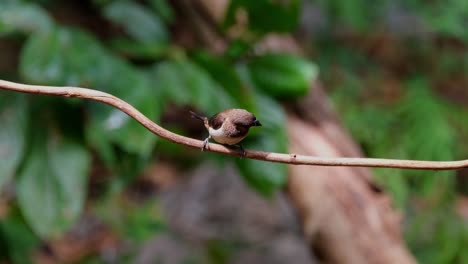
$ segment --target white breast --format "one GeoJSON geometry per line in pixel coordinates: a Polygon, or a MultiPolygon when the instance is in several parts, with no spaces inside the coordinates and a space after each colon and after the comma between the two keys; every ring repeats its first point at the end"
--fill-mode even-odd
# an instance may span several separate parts
{"type": "Polygon", "coordinates": [[[223,144],[234,145],[241,141],[246,136],[242,137],[234,138],[230,137],[226,137],[223,129],[224,123],[223,126],[222,126],[218,129],[209,128],[209,133],[214,140],[219,143],[223,144]]]}

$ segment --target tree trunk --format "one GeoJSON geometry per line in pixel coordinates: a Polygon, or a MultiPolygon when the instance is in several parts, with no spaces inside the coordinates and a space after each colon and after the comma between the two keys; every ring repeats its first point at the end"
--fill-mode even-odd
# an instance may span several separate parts
{"type": "MultiPolygon", "coordinates": [[[[371,183],[371,172],[366,168],[342,167],[289,166],[288,192],[301,217],[305,234],[310,244],[323,259],[327,263],[415,263],[414,258],[408,253],[401,235],[401,216],[392,208],[391,201],[388,196],[371,183]]],[[[296,105],[288,113],[289,152],[310,155],[333,157],[348,156],[361,156],[360,151],[340,125],[324,93],[319,85],[315,85],[308,97],[296,105]]]]}

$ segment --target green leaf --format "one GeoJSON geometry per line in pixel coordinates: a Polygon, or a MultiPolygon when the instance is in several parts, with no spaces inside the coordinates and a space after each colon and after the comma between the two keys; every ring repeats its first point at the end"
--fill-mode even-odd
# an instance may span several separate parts
{"type": "MultiPolygon", "coordinates": [[[[81,31],[65,28],[59,28],[47,34],[35,34],[30,37],[22,54],[20,68],[24,78],[33,82],[62,85],[78,85],[98,87],[128,102],[141,111],[151,119],[157,121],[161,108],[155,92],[151,87],[148,78],[143,72],[139,71],[123,60],[114,56],[108,52],[91,36],[81,31]]],[[[97,103],[91,103],[87,109],[91,118],[91,122],[86,128],[87,139],[97,150],[105,161],[111,164],[114,159],[111,144],[116,143],[128,151],[146,156],[150,153],[155,144],[157,138],[136,122],[120,111],[97,103]]]]}
{"type": "Polygon", "coordinates": [[[235,24],[238,10],[245,10],[248,16],[249,28],[254,31],[261,33],[274,32],[288,32],[294,30],[297,26],[299,15],[301,1],[297,0],[282,1],[260,0],[253,1],[249,0],[232,0],[229,5],[224,23],[225,28],[235,24]]]}
{"type": "Polygon", "coordinates": [[[270,95],[277,97],[283,97],[292,98],[305,95],[318,74],[318,69],[315,65],[300,57],[289,54],[267,54],[262,56],[254,58],[248,65],[251,77],[257,87],[270,95]]]}
{"type": "Polygon", "coordinates": [[[214,80],[223,85],[226,90],[231,94],[239,93],[242,86],[240,79],[237,75],[234,68],[221,58],[213,55],[205,51],[200,51],[193,54],[193,58],[195,62],[206,70],[214,80]]]}
{"type": "Polygon", "coordinates": [[[387,1],[371,2],[363,0],[340,1],[338,0],[319,0],[318,4],[330,19],[331,22],[336,24],[340,22],[340,26],[351,27],[356,30],[366,30],[373,26],[383,14],[384,8],[388,8],[387,1]]]}
{"type": "Polygon", "coordinates": [[[32,263],[32,251],[40,245],[40,241],[26,224],[17,209],[14,210],[10,211],[7,217],[0,219],[0,248],[3,248],[0,252],[0,259],[6,258],[15,264],[28,264],[32,263]]]}
{"type": "Polygon", "coordinates": [[[124,38],[121,39],[116,39],[112,41],[112,47],[117,53],[122,54],[126,57],[131,58],[142,59],[155,60],[161,57],[167,53],[168,49],[168,43],[144,43],[124,38]]]}
{"type": "Polygon", "coordinates": [[[402,136],[403,144],[406,147],[408,158],[416,159],[437,160],[453,160],[455,157],[454,151],[455,147],[455,133],[453,129],[444,114],[442,102],[431,93],[427,82],[421,79],[415,79],[408,82],[408,94],[400,104],[398,110],[406,128],[405,132],[402,136]],[[430,135],[426,132],[431,131],[430,135]]]}
{"type": "Polygon", "coordinates": [[[248,54],[252,49],[252,45],[245,41],[241,39],[238,38],[231,41],[230,41],[229,45],[226,50],[224,55],[228,58],[232,60],[237,60],[245,56],[248,56],[248,54]]]}
{"type": "Polygon", "coordinates": [[[234,101],[211,77],[205,70],[189,60],[185,59],[181,59],[176,61],[168,61],[155,66],[153,75],[154,82],[159,84],[159,86],[163,91],[163,96],[168,100],[183,105],[190,104],[208,113],[216,113],[236,105],[234,101]]]}
{"type": "MultiPolygon", "coordinates": [[[[107,162],[112,163],[116,160],[112,156],[111,148],[108,144],[115,143],[123,147],[126,151],[146,157],[150,154],[154,147],[158,137],[150,132],[136,121],[120,110],[101,104],[94,104],[89,106],[91,121],[86,132],[88,138],[98,150],[103,157],[107,162]]],[[[162,106],[156,93],[150,86],[148,79],[142,74],[130,71],[116,75],[115,86],[111,82],[110,87],[117,90],[114,94],[116,94],[136,108],[146,116],[157,123],[161,112],[162,106]]]]}
{"type": "Polygon", "coordinates": [[[178,67],[173,61],[166,61],[155,65],[151,75],[154,81],[162,90],[164,94],[163,95],[167,100],[172,101],[180,105],[189,104],[191,100],[191,95],[187,86],[185,86],[185,81],[180,74],[178,67]]]}
{"type": "Polygon", "coordinates": [[[173,21],[175,17],[171,5],[166,1],[168,0],[148,0],[149,3],[155,12],[160,15],[162,19],[169,23],[173,21]]]}
{"type": "MultiPolygon", "coordinates": [[[[275,152],[285,152],[287,149],[287,140],[285,128],[285,115],[283,111],[282,106],[277,103],[268,97],[260,94],[256,94],[255,99],[257,103],[258,112],[254,113],[263,125],[257,131],[251,130],[247,139],[245,146],[250,149],[275,152]]],[[[236,162],[243,176],[246,180],[248,184],[261,194],[269,196],[275,191],[282,187],[285,183],[287,178],[287,166],[283,164],[247,159],[237,159],[236,162]]]]}
{"type": "MultiPolygon", "coordinates": [[[[254,188],[258,192],[266,196],[270,196],[277,190],[284,186],[287,176],[287,166],[284,164],[275,163],[262,161],[249,159],[237,159],[236,163],[240,170],[242,175],[250,187],[254,188]]],[[[271,138],[267,137],[257,144],[251,145],[253,149],[262,149],[262,147],[265,147],[272,143],[271,138]]]]}
{"type": "Polygon", "coordinates": [[[241,82],[241,80],[238,75],[234,66],[230,65],[224,60],[209,53],[205,51],[201,51],[193,54],[193,58],[196,63],[210,74],[210,77],[225,88],[224,90],[233,98],[235,98],[239,106],[244,108],[248,108],[254,103],[250,101],[252,97],[251,91],[241,82]]]}
{"type": "Polygon", "coordinates": [[[148,43],[167,42],[168,38],[168,33],[163,22],[158,16],[136,2],[124,1],[115,1],[105,7],[104,14],[107,18],[117,24],[121,25],[130,36],[139,41],[148,43]]]}
{"type": "Polygon", "coordinates": [[[53,27],[53,23],[47,13],[41,8],[35,4],[31,3],[25,3],[14,1],[0,1],[0,35],[3,33],[22,32],[26,33],[37,32],[44,32],[49,31],[53,27]]]}
{"type": "Polygon", "coordinates": [[[468,39],[468,35],[465,29],[467,24],[466,22],[468,3],[465,1],[454,0],[450,1],[437,1],[428,5],[424,2],[416,1],[411,1],[409,7],[413,12],[423,19],[423,21],[432,32],[446,36],[451,36],[460,40],[467,41],[468,39]]]}
{"type": "Polygon", "coordinates": [[[90,163],[90,157],[87,151],[81,146],[75,143],[51,135],[47,139],[41,136],[39,131],[34,137],[31,149],[20,174],[17,184],[17,191],[19,204],[22,212],[26,220],[32,228],[40,237],[45,238],[57,236],[71,226],[76,220],[80,214],[84,203],[87,177],[90,163]]]}
{"type": "MultiPolygon", "coordinates": [[[[408,89],[407,94],[398,107],[398,112],[405,132],[400,135],[399,141],[404,152],[404,158],[413,159],[441,161],[455,160],[456,138],[454,129],[450,124],[444,114],[444,104],[430,92],[429,85],[423,78],[416,78],[408,82],[408,89]]],[[[434,195],[433,190],[448,190],[453,187],[455,179],[455,171],[445,171],[437,172],[437,177],[424,177],[421,171],[408,171],[407,174],[412,175],[418,190],[423,194],[434,195]]]]}
{"type": "Polygon", "coordinates": [[[209,113],[216,113],[227,108],[233,107],[235,104],[231,98],[224,91],[209,75],[206,71],[199,67],[195,64],[188,60],[181,60],[175,62],[177,66],[180,77],[183,79],[186,86],[189,90],[191,97],[191,103],[201,109],[203,109],[209,113]]]}
{"type": "Polygon", "coordinates": [[[407,181],[407,179],[401,170],[376,169],[375,172],[376,176],[375,178],[377,182],[385,188],[385,190],[391,194],[393,203],[398,208],[405,208],[406,205],[410,196],[410,190],[407,181]]]}
{"type": "Polygon", "coordinates": [[[91,84],[104,86],[108,84],[109,80],[113,78],[111,70],[113,61],[107,57],[109,56],[94,38],[90,35],[82,31],[65,28],[56,28],[55,30],[45,33],[31,35],[21,53],[20,72],[24,79],[32,82],[61,85],[87,85],[91,84]]]}
{"type": "Polygon", "coordinates": [[[26,133],[28,117],[28,106],[24,97],[21,95],[2,92],[0,96],[0,178],[0,190],[3,185],[6,182],[13,176],[24,154],[25,149],[26,133]]]}

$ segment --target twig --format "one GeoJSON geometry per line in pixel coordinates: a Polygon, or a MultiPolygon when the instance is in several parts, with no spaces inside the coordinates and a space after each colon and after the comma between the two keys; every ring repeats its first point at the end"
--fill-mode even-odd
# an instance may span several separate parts
{"type": "MultiPolygon", "coordinates": [[[[49,86],[29,85],[0,80],[0,89],[35,94],[41,94],[68,97],[72,97],[88,99],[104,103],[114,107],[124,112],[136,120],[153,133],[163,138],[172,142],[194,148],[201,149],[203,145],[203,141],[179,135],[171,132],[161,127],[153,122],[132,106],[121,99],[107,93],[95,90],[77,87],[63,87],[49,86]]],[[[287,154],[247,150],[244,157],[245,158],[298,165],[337,166],[373,167],[390,168],[418,169],[441,170],[447,170],[464,168],[468,168],[468,160],[450,161],[429,161],[409,160],[387,159],[363,158],[333,158],[310,156],[295,154],[287,154]]],[[[219,153],[232,156],[238,156],[242,155],[238,151],[232,150],[220,144],[210,143],[208,151],[219,153]]]]}

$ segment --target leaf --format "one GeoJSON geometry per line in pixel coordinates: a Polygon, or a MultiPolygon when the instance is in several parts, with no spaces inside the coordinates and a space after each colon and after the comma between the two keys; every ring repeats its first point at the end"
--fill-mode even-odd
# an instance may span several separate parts
{"type": "Polygon", "coordinates": [[[40,237],[45,238],[55,237],[71,226],[76,220],[81,212],[85,197],[86,183],[90,162],[90,158],[88,152],[81,146],[75,143],[55,137],[48,137],[47,139],[39,135],[35,135],[33,141],[31,149],[20,174],[17,184],[17,191],[19,204],[22,212],[26,220],[32,228],[40,237]]]}
{"type": "MultiPolygon", "coordinates": [[[[116,160],[112,157],[111,148],[107,144],[114,143],[119,145],[128,152],[138,154],[143,157],[150,155],[154,147],[158,137],[150,132],[131,117],[119,110],[102,104],[94,104],[89,106],[89,110],[91,117],[90,125],[86,129],[86,133],[88,138],[98,149],[101,155],[110,163],[116,160]]],[[[157,96],[155,91],[151,89],[149,82],[145,76],[135,72],[129,71],[116,76],[116,82],[120,83],[110,84],[113,89],[122,90],[120,97],[135,107],[146,116],[157,123],[162,110],[162,106],[157,96]],[[120,84],[124,86],[119,88],[120,84]]]]}
{"type": "Polygon", "coordinates": [[[140,59],[156,60],[166,54],[168,50],[168,46],[167,43],[144,43],[124,38],[120,39],[114,39],[112,42],[112,47],[118,54],[122,54],[126,57],[140,59]]]}
{"type": "MultiPolygon", "coordinates": [[[[400,135],[399,141],[404,152],[403,158],[440,161],[447,160],[453,160],[455,157],[455,146],[456,142],[455,131],[444,115],[444,105],[430,91],[428,83],[424,79],[418,78],[409,81],[407,94],[398,107],[398,112],[405,132],[400,135]]],[[[445,171],[437,172],[437,177],[423,177],[422,172],[412,171],[408,171],[407,174],[412,175],[418,190],[423,194],[433,194],[434,189],[443,190],[447,190],[453,185],[455,173],[454,171],[445,171]]]]}
{"type": "Polygon", "coordinates": [[[248,43],[248,42],[238,38],[231,41],[230,41],[229,45],[226,50],[224,54],[228,59],[235,60],[242,58],[244,56],[248,56],[248,54],[252,49],[252,45],[248,43]]]}
{"type": "Polygon", "coordinates": [[[175,15],[174,17],[174,12],[171,6],[167,1],[168,0],[148,0],[148,1],[150,5],[153,9],[156,12],[160,15],[162,19],[169,23],[174,21],[175,15]]]}
{"type": "MultiPolygon", "coordinates": [[[[275,163],[262,161],[249,159],[237,159],[236,163],[240,170],[242,175],[250,187],[254,188],[258,192],[266,196],[271,196],[274,192],[282,187],[285,183],[287,176],[287,166],[284,164],[275,163]]],[[[263,149],[261,148],[267,146],[271,143],[270,138],[267,138],[262,140],[259,144],[252,145],[252,148],[257,149],[263,149]]]]}
{"type": "Polygon", "coordinates": [[[408,155],[415,159],[438,160],[453,160],[455,157],[454,151],[455,147],[455,134],[447,119],[444,115],[443,106],[431,93],[426,82],[422,80],[413,80],[408,83],[408,93],[405,99],[401,103],[399,107],[399,115],[403,118],[404,124],[407,128],[406,133],[403,134],[403,146],[406,146],[408,155]],[[430,135],[426,132],[431,131],[430,135]]]}
{"type": "Polygon", "coordinates": [[[227,90],[230,94],[239,93],[242,84],[234,69],[226,62],[223,59],[213,55],[205,51],[200,51],[193,54],[193,58],[195,62],[206,70],[214,80],[223,85],[227,90]]]}
{"type": "Polygon", "coordinates": [[[234,67],[221,58],[215,56],[205,51],[201,51],[193,54],[193,58],[196,63],[205,70],[209,73],[210,77],[225,88],[224,90],[233,98],[235,98],[239,106],[246,108],[253,104],[251,101],[252,96],[250,91],[241,81],[234,67]]]}
{"type": "Polygon", "coordinates": [[[31,35],[21,53],[20,72],[24,79],[33,82],[61,85],[87,85],[92,84],[105,86],[112,77],[110,70],[112,61],[109,56],[94,38],[90,35],[82,31],[65,28],[58,28],[46,33],[39,33],[31,35]]]}
{"type": "Polygon", "coordinates": [[[262,56],[254,58],[248,65],[250,74],[252,79],[258,88],[270,95],[277,97],[285,97],[292,98],[305,95],[309,89],[313,80],[317,79],[318,69],[315,65],[300,57],[289,54],[267,54],[262,56]]]}
{"type": "Polygon", "coordinates": [[[298,21],[301,1],[297,0],[282,1],[260,0],[253,1],[249,0],[232,0],[229,5],[224,23],[225,28],[235,24],[235,19],[239,10],[245,10],[248,16],[249,29],[260,33],[275,32],[288,32],[293,30],[296,28],[298,21]]]}
{"type": "Polygon", "coordinates": [[[124,1],[115,1],[105,7],[104,14],[107,18],[113,22],[122,26],[128,34],[136,40],[146,43],[168,42],[168,34],[165,26],[162,20],[156,15],[136,2],[124,1]]]}
{"type": "Polygon", "coordinates": [[[14,1],[8,1],[4,0],[0,2],[0,33],[24,32],[22,33],[41,32],[46,32],[52,29],[53,23],[47,13],[41,8],[37,5],[32,3],[25,3],[14,1]]]}
{"type": "Polygon", "coordinates": [[[455,0],[446,2],[441,1],[437,1],[428,6],[423,2],[413,1],[413,5],[409,6],[410,10],[419,16],[431,31],[437,34],[447,35],[464,41],[468,41],[468,36],[465,31],[467,11],[468,5],[466,1],[455,0]]]}
{"type": "Polygon", "coordinates": [[[0,224],[0,248],[3,248],[0,252],[0,258],[6,258],[15,264],[26,264],[33,263],[31,258],[32,254],[31,253],[39,246],[40,242],[31,230],[26,224],[17,210],[16,209],[9,212],[7,216],[1,219],[0,224]]]}
{"type": "Polygon", "coordinates": [[[154,80],[163,90],[163,96],[168,100],[183,105],[190,104],[202,110],[213,114],[236,105],[234,101],[211,77],[205,70],[189,60],[185,59],[181,59],[176,61],[170,61],[159,64],[154,67],[153,76],[154,80]]]}
{"type": "MultiPolygon", "coordinates": [[[[265,95],[256,94],[255,99],[259,111],[255,113],[257,117],[262,123],[261,131],[257,133],[249,133],[246,146],[252,149],[275,152],[285,152],[287,148],[287,140],[285,128],[285,115],[280,105],[265,95]],[[252,137],[257,135],[257,137],[252,137]]],[[[236,163],[248,184],[261,194],[268,196],[280,188],[285,184],[287,177],[287,166],[284,164],[267,162],[248,159],[237,159],[236,163]]]]}
{"type": "MultiPolygon", "coordinates": [[[[114,56],[108,52],[91,36],[84,32],[67,28],[59,28],[47,34],[35,34],[30,37],[22,53],[20,68],[24,78],[33,82],[62,85],[89,85],[100,88],[128,102],[141,111],[151,119],[157,121],[161,108],[155,92],[151,87],[147,76],[123,60],[114,56]]],[[[107,163],[111,164],[114,159],[111,143],[116,143],[128,151],[146,156],[152,151],[157,138],[135,121],[120,111],[94,102],[87,107],[91,120],[86,129],[87,138],[107,163]]]]}
{"type": "Polygon", "coordinates": [[[191,100],[191,95],[187,86],[184,79],[180,74],[178,67],[173,61],[165,61],[154,66],[153,70],[151,75],[155,83],[162,89],[164,96],[168,101],[172,101],[180,105],[189,104],[191,100]]]}
{"type": "Polygon", "coordinates": [[[216,82],[214,82],[207,72],[202,69],[195,64],[188,60],[181,60],[175,62],[177,66],[180,76],[184,81],[185,86],[188,88],[191,96],[191,103],[199,108],[211,113],[216,113],[227,108],[233,107],[235,104],[232,100],[216,82]]]}
{"type": "Polygon", "coordinates": [[[378,183],[384,187],[386,191],[392,195],[392,200],[397,208],[404,208],[407,204],[410,197],[410,189],[407,182],[407,179],[401,170],[396,170],[380,169],[378,170],[374,170],[376,175],[375,178],[378,183]]]}
{"type": "Polygon", "coordinates": [[[0,125],[1,123],[0,132],[0,189],[14,174],[25,152],[26,135],[28,119],[28,106],[24,97],[21,95],[7,93],[3,93],[0,97],[0,125]]]}

